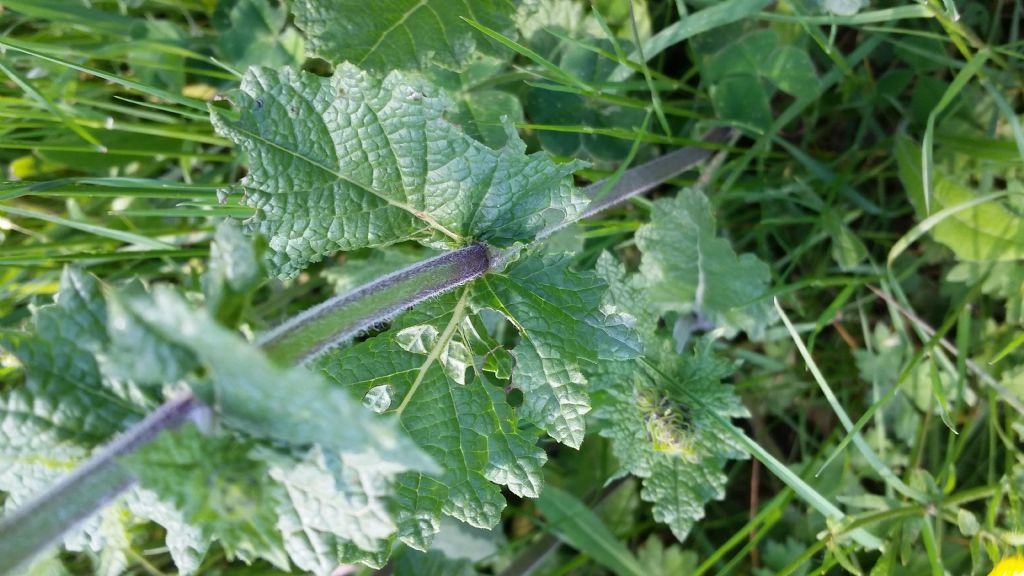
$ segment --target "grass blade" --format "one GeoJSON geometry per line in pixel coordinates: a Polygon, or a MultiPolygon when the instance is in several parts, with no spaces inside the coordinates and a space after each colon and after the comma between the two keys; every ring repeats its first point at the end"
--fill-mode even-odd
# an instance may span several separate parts
{"type": "Polygon", "coordinates": [[[509,48],[517,53],[539,65],[550,73],[554,77],[565,83],[589,90],[590,86],[581,80],[563,70],[555,64],[529,48],[501,34],[474,20],[462,17],[465,22],[479,31],[509,48]]]}
{"type": "Polygon", "coordinates": [[[155,249],[175,249],[175,246],[144,236],[125,231],[112,229],[105,227],[71,220],[61,217],[35,211],[8,206],[0,206],[0,212],[6,213],[28,218],[33,218],[59,225],[70,227],[81,231],[143,247],[155,249]]]}
{"type": "Polygon", "coordinates": [[[971,79],[974,75],[978,74],[991,53],[987,50],[983,50],[970,60],[966,66],[959,71],[938,102],[929,114],[925,132],[922,143],[922,176],[925,210],[926,215],[931,213],[930,209],[932,193],[932,183],[934,138],[935,123],[939,115],[944,111],[971,79]]]}
{"type": "MultiPolygon", "coordinates": [[[[859,432],[850,432],[853,428],[854,424],[837,398],[815,362],[777,299],[774,301],[775,307],[809,370],[822,391],[831,408],[836,414],[843,426],[853,437],[852,441],[871,466],[881,477],[888,484],[902,494],[919,502],[926,501],[926,495],[908,486],[890,469],[882,462],[870,447],[859,432]]],[[[830,456],[819,470],[818,475],[830,463],[838,452],[830,456]]]]}
{"type": "MultiPolygon", "coordinates": [[[[689,38],[721,26],[729,24],[756,13],[772,3],[771,0],[728,0],[691,14],[665,28],[650,38],[640,47],[630,55],[630,61],[645,62],[672,46],[689,38]]],[[[629,67],[620,65],[609,78],[614,81],[626,80],[632,73],[629,67]]]]}
{"type": "Polygon", "coordinates": [[[547,485],[536,502],[538,507],[543,513],[547,521],[545,528],[573,547],[589,556],[596,562],[618,575],[643,576],[646,572],[626,546],[616,538],[598,516],[573,495],[554,486],[547,485]]]}
{"type": "Polygon", "coordinates": [[[4,37],[0,42],[0,47],[18,52],[75,70],[92,75],[132,90],[136,91],[203,112],[207,112],[207,105],[203,102],[118,76],[93,67],[78,64],[52,56],[28,47],[18,41],[14,41],[9,37],[4,37]]]}
{"type": "Polygon", "coordinates": [[[40,92],[26,79],[0,61],[0,71],[7,75],[13,82],[27,94],[36,100],[64,125],[98,151],[105,152],[107,148],[82,126],[66,115],[44,95],[40,92]]]}

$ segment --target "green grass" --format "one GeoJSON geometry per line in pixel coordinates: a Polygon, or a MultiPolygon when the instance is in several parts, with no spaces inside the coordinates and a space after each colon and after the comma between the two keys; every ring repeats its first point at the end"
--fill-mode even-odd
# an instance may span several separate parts
{"type": "MultiPolygon", "coordinates": [[[[1024,547],[1024,444],[1023,255],[1008,248],[1023,243],[1024,105],[1024,40],[1019,36],[1024,1],[958,2],[959,19],[941,2],[874,2],[856,15],[838,16],[811,10],[811,2],[687,2],[690,13],[715,3],[703,20],[679,17],[680,2],[648,0],[631,19],[623,1],[605,0],[586,37],[555,29],[535,46],[468,21],[512,51],[500,73],[466,90],[506,90],[527,103],[531,90],[577,98],[594,120],[532,121],[530,106],[517,126],[532,148],[594,161],[580,179],[595,179],[695,140],[707,126],[730,125],[739,131],[707,174],[687,173],[671,184],[702,187],[716,205],[719,228],[740,252],[752,252],[772,267],[772,290],[783,319],[761,341],[720,339],[718,349],[741,364],[733,379],[752,415],[741,431],[756,458],[730,465],[728,491],[682,544],[653,519],[634,478],[603,487],[616,465],[605,440],[589,437],[580,453],[549,446],[548,481],[591,510],[606,528],[546,525],[533,502],[515,501],[498,531],[503,541],[476,564],[482,571],[551,574],[604,574],[610,569],[684,570],[697,574],[871,574],[986,574],[998,560],[1024,547]],[[722,53],[764,28],[775,32],[777,52],[810,63],[814,82],[788,76],[798,65],[768,70],[766,53],[751,63],[722,53]],[[591,55],[624,81],[601,82],[544,50],[560,42],[591,55]],[[943,178],[967,186],[971,197],[945,205],[935,195],[943,178]],[[964,257],[963,248],[984,240],[1005,251],[978,262],[964,257]],[[995,228],[977,220],[984,206],[1003,209],[1014,226],[995,228]],[[920,196],[908,174],[907,157],[920,175],[920,196]]],[[[237,84],[236,65],[218,47],[210,1],[50,1],[5,2],[0,17],[0,162],[9,181],[0,186],[0,329],[15,328],[56,290],[63,263],[78,262],[112,285],[134,279],[171,281],[196,290],[216,222],[252,214],[236,197],[219,202],[216,189],[239,179],[246,161],[212,130],[206,111],[237,84]],[[157,21],[169,36],[132,34],[131,25],[155,30],[157,21]]],[[[268,282],[244,320],[254,332],[333,295],[320,272],[343,263],[341,258],[315,266],[292,282],[268,282]]],[[[633,232],[649,219],[650,201],[638,199],[578,228],[579,266],[590,266],[604,249],[637,263],[633,232]]],[[[174,570],[158,529],[143,527],[132,535],[143,553],[132,559],[132,574],[166,574],[174,570]]],[[[241,567],[215,548],[203,563],[204,573],[233,573],[241,567]]],[[[0,355],[0,390],[16,387],[23,375],[11,357],[0,355]]],[[[89,554],[60,554],[71,573],[90,573],[89,554]]]]}

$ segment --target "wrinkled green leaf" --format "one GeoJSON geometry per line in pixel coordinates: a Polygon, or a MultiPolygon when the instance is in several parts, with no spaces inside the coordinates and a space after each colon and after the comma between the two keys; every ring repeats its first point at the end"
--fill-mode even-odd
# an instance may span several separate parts
{"type": "MultiPolygon", "coordinates": [[[[96,449],[136,420],[164,391],[187,385],[204,398],[227,431],[208,437],[191,428],[179,433],[167,433],[127,459],[143,483],[65,537],[67,549],[95,552],[97,574],[120,574],[128,567],[126,553],[139,520],[152,520],[167,528],[167,544],[180,573],[196,571],[210,541],[218,541],[229,555],[250,562],[260,557],[283,569],[293,564],[306,571],[327,574],[343,559],[342,548],[371,548],[398,529],[389,512],[396,497],[395,475],[411,470],[439,471],[438,466],[386,420],[375,417],[354,399],[303,368],[280,369],[230,330],[218,324],[206,310],[194,308],[170,287],[159,286],[149,294],[137,283],[103,298],[95,278],[69,268],[57,304],[41,307],[36,313],[37,334],[3,332],[4,344],[20,354],[31,376],[26,383],[4,398],[0,416],[0,489],[7,493],[6,506],[16,507],[86,461],[96,449]],[[71,385],[80,380],[93,385],[80,391],[71,385]],[[69,367],[59,374],[49,374],[55,365],[69,367]]],[[[232,265],[253,260],[252,254],[218,237],[225,247],[218,273],[225,285],[249,286],[251,267],[232,265]]]]}
{"type": "MultiPolygon", "coordinates": [[[[108,305],[95,278],[75,268],[65,268],[56,303],[39,307],[34,313],[35,333],[0,332],[0,345],[14,353],[24,365],[27,375],[25,383],[0,400],[0,490],[6,494],[5,509],[12,511],[85,462],[95,450],[142,415],[153,403],[153,398],[124,377],[139,375],[138,357],[117,355],[118,329],[108,330],[108,305]]],[[[131,541],[127,533],[139,519],[153,520],[167,529],[168,547],[180,572],[193,573],[207,546],[195,529],[182,522],[179,512],[150,492],[135,488],[122,501],[88,519],[65,537],[65,546],[71,550],[101,552],[97,573],[118,574],[126,567],[125,552],[131,541]]],[[[168,370],[177,370],[176,366],[163,366],[168,370]]]]}
{"type": "Polygon", "coordinates": [[[280,487],[269,482],[266,469],[247,455],[252,446],[227,437],[211,437],[202,435],[194,426],[188,425],[177,431],[161,434],[155,441],[121,459],[138,478],[143,486],[174,501],[190,523],[200,527],[207,539],[218,539],[230,558],[236,557],[248,563],[261,558],[284,570],[290,566],[281,537],[275,527],[274,501],[279,498],[280,487]]]}
{"type": "Polygon", "coordinates": [[[520,332],[521,340],[513,351],[516,363],[511,382],[524,391],[524,402],[520,410],[522,416],[539,425],[557,440],[577,449],[582,442],[585,430],[584,416],[590,410],[586,385],[580,366],[596,364],[600,360],[622,360],[637,357],[639,344],[620,315],[603,311],[599,307],[607,285],[592,273],[579,273],[568,270],[569,258],[563,255],[540,258],[528,258],[514,264],[505,273],[489,275],[479,282],[478,302],[507,316],[520,332]]]}
{"type": "Polygon", "coordinates": [[[709,340],[699,340],[691,352],[683,356],[674,353],[667,334],[656,335],[657,314],[646,296],[653,293],[642,274],[627,276],[620,265],[604,254],[597,268],[611,285],[606,302],[618,309],[638,310],[637,330],[645,337],[645,358],[659,368],[651,371],[643,362],[604,363],[591,373],[595,408],[593,418],[599,433],[612,441],[612,448],[624,472],[643,478],[642,499],[653,503],[654,519],[669,525],[677,538],[684,539],[696,521],[704,516],[703,506],[707,501],[723,498],[726,478],[722,470],[727,460],[745,458],[747,454],[731,434],[707,411],[713,411],[726,420],[747,416],[747,411],[731,388],[720,381],[732,372],[729,363],[713,355],[709,340]],[[698,397],[707,410],[695,409],[688,395],[698,397]]]}
{"type": "Polygon", "coordinates": [[[339,451],[366,451],[388,456],[392,462],[407,469],[435,469],[433,463],[399,434],[390,422],[375,419],[344,391],[332,387],[303,368],[282,368],[274,365],[257,349],[215,322],[207,313],[194,310],[171,287],[157,286],[150,298],[128,298],[125,303],[136,317],[171,343],[188,348],[209,371],[209,378],[191,384],[196,394],[216,409],[227,425],[255,436],[277,440],[300,446],[314,444],[339,451]]]}
{"type": "Polygon", "coordinates": [[[250,172],[241,182],[246,204],[258,209],[249,229],[266,235],[275,270],[287,276],[335,251],[386,245],[407,239],[447,246],[477,239],[498,247],[528,241],[550,220],[568,219],[580,212],[588,201],[572,185],[571,173],[580,166],[576,163],[556,165],[542,154],[525,155],[525,146],[509,128],[508,144],[496,151],[464,134],[445,117],[455,111],[451,100],[423,78],[395,72],[380,81],[348,64],[339,66],[331,79],[285,69],[277,72],[262,68],[250,68],[233,100],[241,118],[236,121],[221,113],[212,114],[217,129],[240,145],[250,159],[250,172]]]}
{"type": "Polygon", "coordinates": [[[506,401],[504,393],[479,366],[479,359],[472,355],[468,340],[473,329],[467,317],[468,294],[464,288],[401,316],[391,331],[346,349],[330,353],[318,362],[319,369],[338,385],[360,396],[382,385],[390,387],[392,397],[387,414],[396,414],[404,431],[445,470],[440,474],[403,474],[397,494],[399,539],[416,548],[425,549],[438,529],[441,512],[478,527],[489,528],[497,523],[505,503],[497,484],[505,485],[515,494],[532,498],[539,494],[544,453],[535,446],[535,436],[520,430],[517,417],[506,401]]]}
{"type": "Polygon", "coordinates": [[[425,74],[440,87],[447,91],[454,98],[457,109],[447,117],[468,135],[492,148],[499,148],[505,145],[509,137],[509,132],[505,126],[507,122],[518,123],[523,121],[523,110],[517,96],[511,92],[490,88],[478,87],[502,70],[507,65],[505,61],[493,58],[483,58],[468,65],[463,72],[451,71],[435,66],[425,70],[425,74]]]}
{"type": "MultiPolygon", "coordinates": [[[[402,474],[396,496],[398,540],[419,549],[426,549],[438,528],[442,513],[484,529],[496,525],[505,502],[496,483],[523,497],[537,497],[541,484],[540,468],[547,457],[536,446],[536,431],[524,426],[528,422],[566,443],[577,447],[584,436],[584,415],[589,409],[581,364],[635,357],[640,346],[619,316],[599,310],[606,285],[591,274],[568,271],[569,258],[528,256],[504,270],[401,316],[390,331],[349,348],[327,354],[317,365],[336,384],[364,397],[386,415],[396,414],[402,427],[419,446],[445,469],[443,474],[402,474]],[[522,336],[511,355],[490,338],[477,312],[495,309],[512,323],[522,336]],[[506,378],[524,393],[524,405],[513,411],[499,378],[506,378]]],[[[391,545],[391,539],[379,543],[380,553],[368,561],[378,563],[391,545]]],[[[347,559],[368,560],[358,551],[347,559]]]]}

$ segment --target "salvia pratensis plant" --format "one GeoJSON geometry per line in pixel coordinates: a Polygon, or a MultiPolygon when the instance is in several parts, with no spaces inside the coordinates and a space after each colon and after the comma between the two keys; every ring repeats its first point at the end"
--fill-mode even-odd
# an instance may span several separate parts
{"type": "MultiPolygon", "coordinates": [[[[217,540],[230,556],[325,574],[343,560],[382,565],[394,540],[425,549],[445,513],[476,526],[493,527],[504,504],[498,484],[528,498],[539,495],[544,454],[535,444],[542,433],[572,447],[581,445],[589,403],[586,382],[605,373],[595,367],[639,357],[642,349],[633,317],[604,293],[617,274],[611,267],[601,275],[572,271],[565,256],[543,254],[543,240],[562,227],[643,193],[705,159],[729,132],[713,130],[702,147],[684,148],[580,190],[571,183],[576,164],[558,165],[542,154],[527,155],[513,130],[504,148],[492,149],[467,136],[443,117],[449,105],[444,94],[419,77],[393,73],[383,80],[344,65],[331,78],[254,68],[246,75],[229,111],[214,110],[214,124],[243,148],[252,165],[239,187],[259,212],[248,228],[266,238],[266,256],[230,224],[220,227],[211,251],[204,309],[195,309],[168,286],[107,288],[77,268],[66,269],[57,301],[35,312],[35,333],[5,333],[3,343],[27,365],[30,380],[5,401],[40,414],[49,404],[48,428],[34,419],[13,422],[26,440],[73,444],[79,466],[68,476],[36,477],[31,463],[8,472],[10,499],[20,507],[0,525],[0,556],[15,569],[55,542],[96,547],[105,561],[124,564],[106,526],[126,512],[162,524],[179,571],[194,571],[210,543],[217,540]],[[258,338],[259,351],[232,332],[238,306],[260,284],[264,262],[284,277],[336,250],[385,245],[408,238],[451,250],[320,304],[258,338]],[[522,340],[510,351],[492,339],[485,324],[496,312],[516,327],[522,340]],[[342,345],[389,324],[390,330],[352,345],[342,345]],[[503,389],[511,386],[522,395],[516,406],[503,389]],[[318,129],[326,141],[309,138],[318,129]],[[323,230],[319,241],[308,230],[323,230]]],[[[629,471],[651,478],[650,497],[676,532],[684,536],[704,501],[722,492],[721,458],[742,456],[740,448],[725,450],[696,422],[676,423],[665,448],[657,439],[652,457],[680,458],[705,478],[683,501],[669,499],[657,487],[677,471],[629,467],[629,471]]],[[[745,413],[733,396],[712,400],[725,419],[745,413]]],[[[721,365],[702,377],[713,388],[729,368],[721,365]]]]}
{"type": "MultiPolygon", "coordinates": [[[[860,216],[889,217],[854,181],[799,149],[782,129],[796,117],[828,114],[820,95],[857,72],[877,48],[926,60],[929,52],[873,36],[837,38],[836,27],[935,18],[965,55],[980,41],[938,0],[861,13],[867,2],[674,1],[667,22],[652,21],[643,2],[623,2],[615,21],[579,2],[496,0],[319,0],[199,2],[216,33],[189,49],[173,26],[128,15],[140,2],[118,2],[119,14],[47,0],[8,0],[0,9],[121,37],[144,57],[136,70],[102,63],[123,45],[95,47],[73,35],[87,57],[42,48],[39,38],[0,37],[0,73],[35,103],[24,115],[44,110],[75,139],[68,149],[130,157],[130,144],[116,148],[97,126],[157,139],[172,133],[191,147],[153,153],[177,159],[176,172],[34,181],[46,166],[18,165],[28,180],[0,186],[0,200],[81,186],[189,190],[189,158],[225,162],[209,179],[207,205],[174,207],[222,217],[192,284],[100,277],[75,264],[63,268],[56,297],[16,318],[25,329],[0,328],[0,347],[17,358],[26,378],[0,395],[0,575],[41,567],[59,547],[88,554],[95,573],[115,576],[134,564],[133,525],[155,523],[178,573],[201,573],[219,558],[326,576],[345,563],[379,568],[430,548],[446,522],[489,530],[503,521],[507,494],[537,504],[552,534],[583,550],[566,525],[583,523],[609,556],[593,560],[616,573],[645,573],[627,549],[623,555],[588,507],[546,482],[546,464],[595,441],[617,468],[600,472],[607,496],[629,479],[655,522],[682,542],[728,487],[730,462],[753,457],[751,517],[762,466],[785,488],[705,563],[701,574],[747,537],[752,548],[773,523],[757,524],[796,496],[826,520],[815,542],[793,556],[790,573],[825,546],[847,568],[846,550],[867,551],[892,567],[921,533],[935,574],[941,557],[928,518],[950,513],[942,501],[956,487],[956,468],[942,482],[880,455],[888,439],[865,439],[860,430],[933,352],[947,364],[929,374],[940,408],[905,405],[914,418],[936,416],[957,435],[946,408],[944,375],[986,372],[969,358],[955,365],[941,354],[952,321],[932,330],[909,311],[892,263],[926,231],[967,263],[1012,262],[1005,238],[987,231],[985,221],[1017,222],[1011,210],[968,219],[972,190],[934,167],[938,115],[959,105],[950,91],[925,115],[925,143],[898,134],[892,158],[853,164],[881,173],[893,159],[912,205],[921,225],[893,248],[884,274],[848,226],[860,216]],[[777,146],[786,151],[785,183],[764,195],[806,194],[807,212],[782,221],[820,218],[829,229],[845,288],[819,319],[812,338],[852,301],[855,289],[877,281],[894,317],[907,316],[924,345],[904,360],[883,328],[855,353],[862,374],[902,371],[856,423],[843,410],[793,324],[771,300],[772,268],[719,233],[709,192],[720,165],[740,152],[724,188],[777,146]],[[823,494],[739,427],[750,412],[728,381],[736,366],[722,354],[723,342],[739,336],[769,348],[771,328],[793,342],[846,432],[830,459],[849,444],[857,465],[876,473],[886,493],[823,494]],[[345,288],[262,332],[251,323],[262,290],[302,286],[319,263],[341,258],[345,288]],[[51,71],[102,80],[122,93],[108,103],[83,90],[107,119],[68,115],[73,106],[34,88],[39,75],[51,71]],[[598,215],[624,243],[576,242],[584,224],[598,215]],[[672,47],[685,42],[701,85],[674,77],[672,47]],[[791,165],[801,166],[834,195],[823,202],[802,180],[790,185],[791,165]],[[857,207],[850,217],[829,212],[837,197],[857,207]],[[803,33],[822,51],[815,58],[792,38],[803,33]],[[196,70],[222,83],[184,85],[196,70]],[[833,502],[839,500],[869,511],[849,517],[833,502]],[[697,174],[695,184],[668,189],[683,173],[697,174]],[[900,516],[925,519],[916,527],[886,523],[900,516]],[[729,30],[724,43],[701,36],[714,29],[729,30]],[[19,72],[21,57],[47,69],[19,72]],[[662,95],[687,93],[686,107],[662,95]],[[737,149],[740,132],[741,128],[754,144],[737,149]],[[621,213],[645,216],[619,223],[621,213]]],[[[990,85],[1008,52],[982,48],[953,69],[957,91],[978,76],[1001,114],[1013,109],[990,85]]],[[[899,101],[864,88],[908,86],[912,77],[897,72],[846,90],[855,104],[899,101]]],[[[155,250],[169,246],[157,238],[60,219],[107,238],[155,250]]],[[[998,182],[991,166],[1017,157],[1009,144],[992,140],[978,181],[998,182]]],[[[1017,494],[997,481],[991,460],[988,486],[949,498],[985,499],[1017,494]]],[[[1017,304],[1016,281],[980,282],[967,295],[1003,290],[1017,304]]],[[[991,399],[1021,409],[1013,392],[990,377],[991,399]]],[[[964,536],[980,533],[975,517],[959,508],[956,520],[964,536]]],[[[858,146],[878,131],[876,119],[862,114],[858,146]]],[[[3,214],[40,214],[2,205],[3,214]]],[[[951,277],[972,278],[965,263],[951,277]]],[[[764,359],[744,348],[735,357],[764,359]]],[[[992,438],[1013,437],[1008,424],[992,438]]],[[[791,272],[801,255],[786,254],[791,272]]]]}

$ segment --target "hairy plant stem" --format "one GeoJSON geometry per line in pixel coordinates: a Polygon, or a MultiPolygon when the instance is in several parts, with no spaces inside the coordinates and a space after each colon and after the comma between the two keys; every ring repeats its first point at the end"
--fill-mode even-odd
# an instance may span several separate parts
{"type": "MultiPolygon", "coordinates": [[[[332,298],[296,316],[260,337],[257,343],[278,363],[290,365],[308,362],[329,349],[375,327],[382,326],[401,312],[425,300],[439,295],[492,271],[501,270],[523,247],[500,251],[475,244],[431,258],[384,277],[343,295],[332,298]]],[[[188,395],[167,402],[140,422],[126,431],[74,472],[0,522],[0,574],[12,573],[59,540],[66,533],[136,484],[138,480],[117,462],[117,458],[140,447],[164,430],[177,427],[204,407],[192,396],[188,395]]],[[[534,244],[542,241],[561,229],[650,190],[696,165],[711,155],[715,148],[693,146],[674,151],[649,162],[588,186],[584,191],[595,199],[578,218],[542,230],[534,244]]],[[[732,132],[727,129],[714,129],[704,139],[713,144],[725,141],[732,132]]]]}
{"type": "Polygon", "coordinates": [[[12,573],[27,566],[34,556],[57,542],[66,533],[134,485],[138,480],[117,462],[117,458],[133,451],[155,438],[161,431],[177,427],[197,414],[203,407],[190,393],[167,402],[133,426],[91,457],[87,462],[59,481],[48,490],[23,505],[0,522],[0,570],[5,574],[12,573]]]}
{"type": "Polygon", "coordinates": [[[286,365],[305,363],[333,347],[375,327],[379,327],[401,312],[427,299],[461,285],[485,273],[490,267],[488,252],[484,246],[476,244],[437,256],[383,277],[346,294],[332,298],[297,315],[260,337],[258,343],[273,360],[286,365]]]}
{"type": "MultiPolygon", "coordinates": [[[[432,297],[437,296],[492,271],[500,270],[524,248],[519,246],[504,250],[493,250],[480,245],[471,245],[418,263],[345,294],[334,297],[296,316],[263,335],[257,342],[271,357],[284,365],[308,362],[332,347],[376,326],[383,326],[398,313],[432,297]]],[[[534,243],[542,242],[558,231],[580,220],[590,217],[648,191],[700,163],[715,151],[711,148],[691,146],[674,151],[635,168],[588,186],[583,191],[594,200],[579,217],[542,229],[534,243]]],[[[710,143],[724,142],[732,135],[732,129],[714,129],[703,138],[710,143]]]]}

